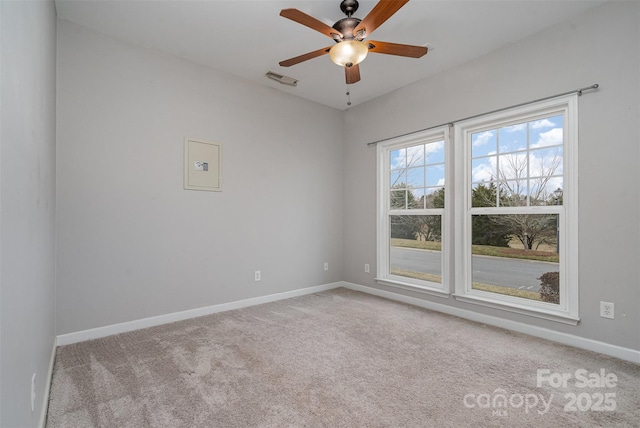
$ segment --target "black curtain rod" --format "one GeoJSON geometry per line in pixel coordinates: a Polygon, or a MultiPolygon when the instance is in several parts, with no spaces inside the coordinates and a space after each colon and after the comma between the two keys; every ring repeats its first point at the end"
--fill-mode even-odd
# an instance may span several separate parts
{"type": "Polygon", "coordinates": [[[483,113],[444,123],[426,128],[387,138],[372,142],[367,143],[367,146],[377,145],[379,143],[394,139],[437,128],[447,125],[451,126],[456,123],[495,113],[496,113],[546,100],[576,93],[580,96],[583,94],[583,91],[599,89],[599,84],[594,84],[590,86],[542,98],[514,105],[483,113]]]}

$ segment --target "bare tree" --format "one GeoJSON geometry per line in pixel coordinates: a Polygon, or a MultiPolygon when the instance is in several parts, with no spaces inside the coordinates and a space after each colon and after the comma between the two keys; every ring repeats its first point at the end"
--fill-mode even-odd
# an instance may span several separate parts
{"type": "Polygon", "coordinates": [[[547,190],[550,180],[556,176],[555,174],[562,162],[562,157],[555,153],[552,159],[538,158],[535,165],[529,165],[526,154],[510,154],[500,156],[500,164],[495,166],[491,172],[491,180],[499,183],[500,192],[498,194],[500,206],[519,206],[544,205],[551,199],[552,193],[547,190]]]}
{"type": "MultiPolygon", "coordinates": [[[[500,165],[495,165],[491,174],[491,181],[497,184],[496,200],[479,201],[480,206],[521,206],[544,205],[551,203],[555,200],[552,192],[548,190],[550,181],[557,176],[556,172],[562,163],[562,157],[556,154],[551,158],[538,158],[535,165],[529,165],[526,153],[513,153],[500,156],[500,165]]],[[[507,230],[522,243],[525,250],[538,249],[541,244],[555,244],[557,237],[557,214],[502,214],[489,216],[492,223],[507,230]]]]}

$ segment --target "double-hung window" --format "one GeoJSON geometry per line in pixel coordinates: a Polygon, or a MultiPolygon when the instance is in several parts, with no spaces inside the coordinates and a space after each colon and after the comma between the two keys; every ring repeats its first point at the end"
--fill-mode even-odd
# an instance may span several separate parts
{"type": "Polygon", "coordinates": [[[470,302],[574,324],[578,319],[577,273],[577,95],[551,100],[480,117],[456,124],[456,141],[461,148],[456,164],[458,224],[462,231],[457,242],[455,298],[470,302]]]}
{"type": "Polygon", "coordinates": [[[564,96],[488,114],[455,123],[450,137],[449,126],[400,137],[378,144],[378,252],[377,281],[387,285],[444,296],[453,293],[457,300],[571,324],[578,323],[577,156],[577,95],[564,96]]]}
{"type": "Polygon", "coordinates": [[[378,204],[378,280],[388,285],[435,293],[448,293],[448,270],[449,220],[445,214],[447,202],[446,186],[448,151],[448,128],[441,128],[432,131],[394,139],[378,146],[379,173],[378,178],[379,197],[378,204]]]}

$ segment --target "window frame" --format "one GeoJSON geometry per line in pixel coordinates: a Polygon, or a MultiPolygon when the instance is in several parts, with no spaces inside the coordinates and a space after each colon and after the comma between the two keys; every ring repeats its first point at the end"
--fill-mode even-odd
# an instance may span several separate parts
{"type": "Polygon", "coordinates": [[[398,288],[410,290],[441,297],[448,298],[450,294],[451,274],[450,254],[452,234],[450,225],[453,225],[453,199],[450,195],[453,189],[450,147],[450,134],[448,125],[391,139],[377,145],[377,157],[378,163],[377,174],[377,264],[376,281],[382,284],[398,288]],[[392,151],[400,149],[439,141],[444,141],[444,157],[445,179],[444,208],[402,209],[391,209],[390,196],[391,192],[390,179],[390,155],[392,151]],[[393,215],[435,215],[441,215],[441,282],[439,283],[390,274],[390,223],[389,218],[393,215]]]}
{"type": "Polygon", "coordinates": [[[456,233],[455,252],[455,299],[461,301],[575,325],[579,320],[578,293],[578,161],[578,114],[577,95],[573,94],[510,109],[459,122],[454,127],[454,140],[458,148],[454,162],[455,175],[458,179],[455,183],[455,224],[463,233],[456,233]],[[471,166],[472,160],[471,135],[478,132],[530,121],[559,114],[563,114],[563,204],[559,206],[495,207],[473,207],[471,202],[472,190],[471,166]],[[472,285],[471,222],[472,215],[497,214],[557,214],[559,218],[559,244],[561,251],[559,264],[560,280],[560,303],[556,304],[531,300],[474,289],[472,285]]]}

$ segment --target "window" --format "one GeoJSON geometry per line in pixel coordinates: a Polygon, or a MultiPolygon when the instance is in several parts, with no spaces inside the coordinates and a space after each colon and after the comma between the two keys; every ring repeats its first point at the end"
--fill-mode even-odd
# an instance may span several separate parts
{"type": "Polygon", "coordinates": [[[448,129],[442,128],[431,132],[398,138],[378,146],[379,160],[379,194],[378,227],[380,232],[378,236],[378,280],[392,286],[405,287],[433,293],[448,293],[448,259],[445,249],[448,244],[449,229],[444,225],[449,221],[445,216],[446,196],[445,188],[448,129]]]}
{"type": "Polygon", "coordinates": [[[577,235],[576,197],[577,103],[575,95],[485,116],[456,124],[456,140],[462,148],[456,161],[459,173],[457,205],[462,232],[456,244],[460,247],[456,268],[456,298],[467,301],[565,322],[574,323],[578,320],[577,293],[577,246],[570,244],[577,235]]]}
{"type": "Polygon", "coordinates": [[[378,283],[447,297],[452,291],[457,300],[571,324],[578,322],[577,169],[577,95],[560,97],[481,116],[454,124],[450,143],[449,126],[401,137],[378,144],[378,283]],[[449,147],[455,147],[455,156],[451,155],[449,147]]]}

